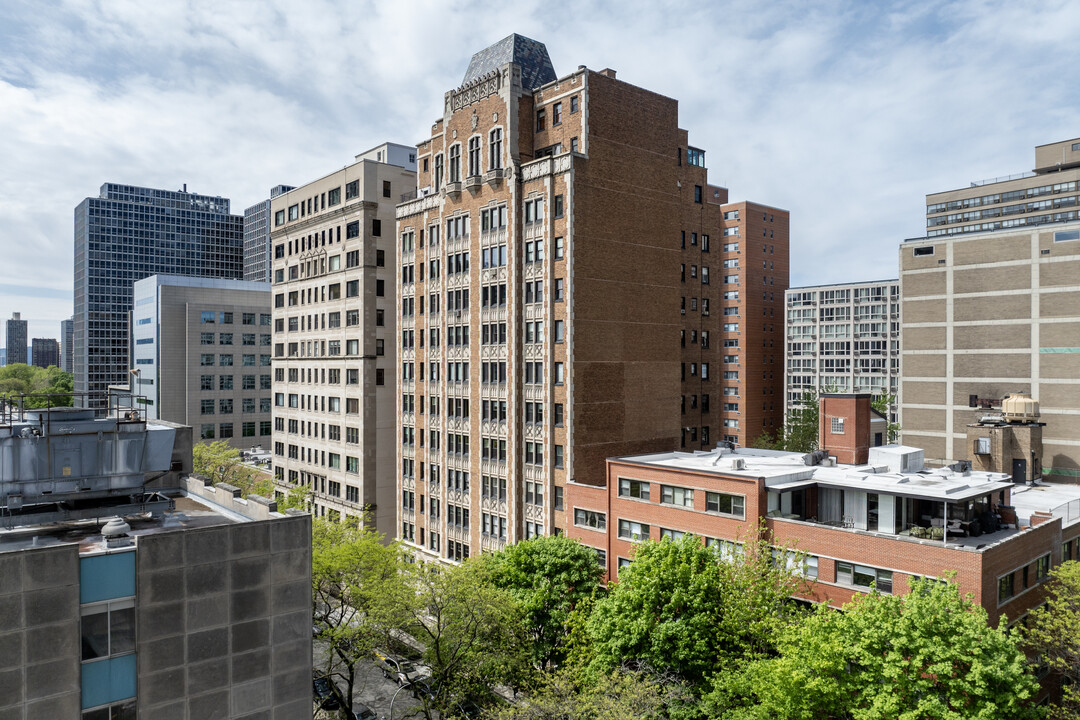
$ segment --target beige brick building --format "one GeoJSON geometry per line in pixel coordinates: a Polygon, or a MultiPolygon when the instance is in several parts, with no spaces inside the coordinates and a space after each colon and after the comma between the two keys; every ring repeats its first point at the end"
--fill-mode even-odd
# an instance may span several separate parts
{"type": "Polygon", "coordinates": [[[900,249],[903,348],[900,419],[905,443],[925,448],[928,462],[943,462],[971,457],[965,440],[967,427],[1010,392],[1030,392],[1042,407],[1044,454],[1041,470],[1050,477],[1080,476],[1080,221],[1077,217],[1080,175],[1080,138],[1036,148],[1036,172],[927,196],[929,238],[906,241],[900,249]]]}
{"type": "Polygon", "coordinates": [[[744,443],[782,421],[783,294],[788,282],[788,213],[753,203],[728,203],[727,189],[708,185],[704,152],[689,145],[687,132],[678,127],[678,102],[616,79],[616,71],[579,69],[558,78],[542,43],[513,35],[474,55],[460,87],[445,94],[444,112],[418,147],[418,193],[398,206],[399,413],[399,536],[433,556],[457,560],[535,535],[550,534],[567,528],[563,493],[568,481],[601,486],[606,482],[605,458],[623,454],[711,446],[724,437],[744,443]]]}
{"type": "Polygon", "coordinates": [[[415,148],[387,143],[356,156],[356,163],[271,199],[273,296],[274,376],[273,444],[275,477],[281,492],[299,485],[311,490],[314,514],[327,517],[361,517],[367,510],[379,531],[392,537],[395,523],[394,478],[396,423],[395,405],[394,208],[403,193],[415,188],[415,148]]]}

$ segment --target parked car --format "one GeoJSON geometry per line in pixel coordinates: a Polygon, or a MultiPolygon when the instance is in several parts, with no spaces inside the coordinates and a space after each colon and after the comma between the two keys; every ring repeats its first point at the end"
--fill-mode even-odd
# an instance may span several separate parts
{"type": "Polygon", "coordinates": [[[427,675],[426,668],[416,666],[411,661],[379,651],[374,651],[374,657],[375,663],[380,669],[385,677],[395,680],[399,686],[410,684],[427,675]]]}
{"type": "Polygon", "coordinates": [[[377,714],[367,706],[362,703],[356,702],[352,706],[350,718],[352,720],[377,720],[377,714]]]}
{"type": "Polygon", "coordinates": [[[329,677],[319,671],[313,671],[313,695],[314,701],[320,709],[329,710],[336,710],[342,707],[340,692],[329,677]]]}

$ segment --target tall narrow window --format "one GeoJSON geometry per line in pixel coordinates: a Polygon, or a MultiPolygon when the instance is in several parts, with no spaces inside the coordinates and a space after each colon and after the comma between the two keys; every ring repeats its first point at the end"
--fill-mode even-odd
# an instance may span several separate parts
{"type": "Polygon", "coordinates": [[[460,144],[454,144],[449,151],[449,169],[448,182],[453,183],[460,182],[460,144]]]}
{"type": "Polygon", "coordinates": [[[500,169],[502,166],[501,158],[502,128],[494,128],[489,135],[489,169],[500,169]]]}
{"type": "Polygon", "coordinates": [[[481,137],[471,137],[468,143],[468,176],[478,176],[481,172],[481,137]]]}
{"type": "Polygon", "coordinates": [[[443,179],[444,167],[444,159],[442,154],[435,155],[433,188],[436,193],[441,189],[443,179]]]}

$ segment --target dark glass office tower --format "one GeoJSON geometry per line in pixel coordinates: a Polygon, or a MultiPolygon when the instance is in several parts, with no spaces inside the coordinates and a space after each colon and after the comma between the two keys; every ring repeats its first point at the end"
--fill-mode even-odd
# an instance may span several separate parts
{"type": "Polygon", "coordinates": [[[75,391],[101,394],[93,403],[97,407],[104,406],[104,394],[109,385],[127,385],[129,317],[132,308],[132,285],[136,281],[158,273],[201,277],[243,279],[243,217],[230,214],[230,200],[180,191],[171,191],[107,183],[102,186],[99,197],[86,199],[75,208],[74,225],[75,324],[74,359],[75,391]]]}

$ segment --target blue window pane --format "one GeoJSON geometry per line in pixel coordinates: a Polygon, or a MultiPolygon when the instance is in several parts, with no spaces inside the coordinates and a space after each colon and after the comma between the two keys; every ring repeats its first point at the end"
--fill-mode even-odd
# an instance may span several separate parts
{"type": "Polygon", "coordinates": [[[131,654],[115,658],[82,664],[82,705],[84,709],[98,706],[133,697],[136,693],[136,654],[131,654]]]}
{"type": "Polygon", "coordinates": [[[85,557],[80,559],[80,603],[84,604],[135,595],[135,555],[134,551],[85,557]]]}

